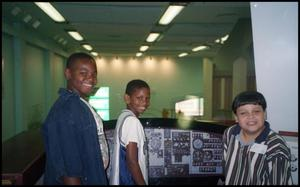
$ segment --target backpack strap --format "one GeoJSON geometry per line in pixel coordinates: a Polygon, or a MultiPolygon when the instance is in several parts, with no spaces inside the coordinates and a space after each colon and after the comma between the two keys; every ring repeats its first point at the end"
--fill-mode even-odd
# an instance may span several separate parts
{"type": "Polygon", "coordinates": [[[121,120],[121,122],[118,134],[119,139],[120,143],[122,143],[124,145],[126,144],[121,140],[122,132],[122,128],[125,121],[128,117],[133,116],[133,115],[129,113],[130,114],[125,115],[121,120]]]}

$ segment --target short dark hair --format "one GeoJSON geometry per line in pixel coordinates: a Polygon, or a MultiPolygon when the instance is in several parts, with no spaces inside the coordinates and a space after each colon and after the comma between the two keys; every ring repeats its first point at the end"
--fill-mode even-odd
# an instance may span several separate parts
{"type": "Polygon", "coordinates": [[[129,95],[131,95],[136,89],[145,88],[146,88],[150,89],[149,85],[144,81],[139,79],[135,79],[133,80],[132,80],[127,84],[125,93],[129,95]]]}
{"type": "Polygon", "coordinates": [[[237,108],[243,105],[250,104],[254,104],[261,105],[264,111],[266,111],[265,110],[267,106],[266,101],[264,97],[260,92],[254,91],[246,91],[239,93],[234,99],[232,105],[232,110],[236,115],[236,112],[237,108]]]}
{"type": "Polygon", "coordinates": [[[76,52],[78,53],[74,53],[69,56],[67,60],[66,67],[67,68],[71,68],[77,60],[82,59],[87,59],[91,60],[95,62],[94,58],[90,55],[82,52],[76,52]]]}

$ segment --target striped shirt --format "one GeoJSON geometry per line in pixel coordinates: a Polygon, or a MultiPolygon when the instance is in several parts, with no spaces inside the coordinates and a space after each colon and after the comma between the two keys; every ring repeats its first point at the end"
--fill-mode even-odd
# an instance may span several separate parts
{"type": "Polygon", "coordinates": [[[271,129],[269,123],[265,121],[265,127],[261,134],[252,142],[245,144],[241,141],[239,136],[241,128],[238,124],[230,127],[225,130],[223,137],[224,150],[223,157],[225,180],[225,185],[292,185],[291,170],[290,160],[291,156],[290,151],[284,139],[271,129]]]}

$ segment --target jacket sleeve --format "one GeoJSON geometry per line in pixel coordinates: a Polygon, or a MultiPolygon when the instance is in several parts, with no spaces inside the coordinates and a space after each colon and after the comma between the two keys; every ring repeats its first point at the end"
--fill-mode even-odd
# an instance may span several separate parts
{"type": "Polygon", "coordinates": [[[51,158],[48,158],[52,163],[56,172],[56,176],[55,176],[57,180],[61,180],[61,176],[78,177],[82,177],[82,165],[80,156],[80,152],[78,144],[79,144],[78,130],[76,128],[76,123],[80,123],[80,121],[76,119],[77,117],[72,111],[58,113],[57,116],[54,116],[54,119],[49,121],[48,128],[48,140],[49,152],[48,156],[51,158]]]}

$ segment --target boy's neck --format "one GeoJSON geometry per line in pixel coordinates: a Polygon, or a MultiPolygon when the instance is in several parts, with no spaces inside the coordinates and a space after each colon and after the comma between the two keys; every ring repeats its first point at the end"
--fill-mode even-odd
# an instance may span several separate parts
{"type": "Polygon", "coordinates": [[[246,132],[243,130],[241,130],[240,135],[241,138],[243,142],[247,143],[252,141],[256,141],[254,140],[258,137],[265,127],[262,128],[262,129],[254,134],[250,134],[246,132]]]}
{"type": "Polygon", "coordinates": [[[129,110],[134,114],[136,114],[134,115],[138,118],[140,116],[138,115],[140,114],[136,113],[128,107],[127,106],[127,110],[129,110]]]}

